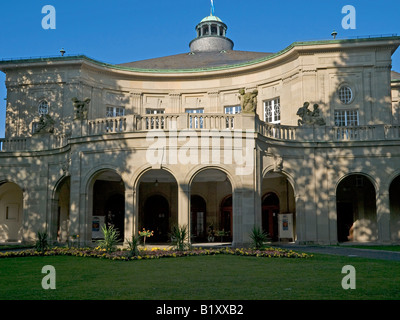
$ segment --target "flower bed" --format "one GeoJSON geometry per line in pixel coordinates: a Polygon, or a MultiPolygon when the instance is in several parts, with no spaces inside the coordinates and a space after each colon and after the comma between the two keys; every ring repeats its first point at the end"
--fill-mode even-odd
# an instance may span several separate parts
{"type": "Polygon", "coordinates": [[[154,259],[172,257],[199,256],[210,255],[226,254],[244,256],[249,256],[269,258],[309,258],[313,256],[305,253],[300,253],[290,250],[270,247],[262,250],[258,250],[249,248],[211,248],[207,249],[203,248],[193,248],[190,250],[180,251],[169,249],[154,248],[150,249],[140,249],[137,255],[133,255],[130,250],[119,250],[111,252],[108,252],[104,249],[98,248],[77,248],[55,247],[43,252],[36,251],[35,249],[29,249],[17,251],[0,252],[0,258],[15,257],[44,256],[55,256],[60,255],[84,257],[104,258],[105,259],[128,261],[131,260],[154,259]]]}

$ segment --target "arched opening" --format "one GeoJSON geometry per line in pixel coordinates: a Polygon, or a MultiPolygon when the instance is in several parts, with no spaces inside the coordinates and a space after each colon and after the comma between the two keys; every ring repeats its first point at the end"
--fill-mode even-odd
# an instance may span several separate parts
{"type": "Polygon", "coordinates": [[[203,242],[207,241],[206,214],[206,203],[204,199],[200,196],[196,195],[192,195],[191,198],[191,229],[191,242],[203,242]]]}
{"type": "Polygon", "coordinates": [[[23,219],[22,215],[23,209],[23,192],[20,187],[16,184],[11,182],[0,182],[0,241],[7,242],[17,242],[22,241],[22,225],[23,219]]]}
{"type": "Polygon", "coordinates": [[[337,187],[336,193],[337,207],[337,236],[339,242],[356,241],[376,241],[378,237],[376,213],[376,194],[375,189],[371,181],[365,176],[358,174],[352,174],[342,180],[337,187]]]}
{"type": "Polygon", "coordinates": [[[193,179],[190,187],[191,195],[191,212],[198,211],[195,217],[192,213],[191,220],[191,239],[198,242],[206,240],[211,242],[216,241],[232,241],[233,233],[233,221],[232,186],[227,174],[219,169],[209,168],[198,172],[193,179]]]}
{"type": "Polygon", "coordinates": [[[168,242],[169,224],[169,216],[170,218],[169,204],[167,200],[164,196],[160,195],[152,195],[145,201],[144,208],[144,219],[143,228],[153,231],[154,235],[153,237],[149,238],[148,242],[168,242]]]}
{"type": "Polygon", "coordinates": [[[400,176],[397,176],[391,183],[389,188],[390,210],[390,218],[391,234],[391,238],[394,240],[399,240],[400,238],[400,176]]]}
{"type": "Polygon", "coordinates": [[[262,211],[261,220],[263,231],[268,234],[268,238],[272,241],[296,241],[296,209],[294,193],[294,189],[288,179],[283,173],[270,171],[264,175],[262,186],[262,194],[263,194],[261,206],[262,211]]]}
{"type": "Polygon", "coordinates": [[[165,170],[161,169],[152,169],[143,174],[139,181],[139,216],[138,227],[140,232],[143,228],[154,232],[154,236],[146,239],[146,242],[159,243],[164,243],[170,241],[170,233],[173,226],[177,224],[178,210],[178,186],[176,180],[172,174],[165,170]]]}
{"type": "Polygon", "coordinates": [[[221,206],[220,227],[221,225],[220,232],[222,232],[218,235],[221,239],[221,241],[232,241],[233,225],[233,202],[232,197],[231,195],[227,197],[221,202],[221,206]]]}
{"type": "Polygon", "coordinates": [[[106,170],[96,176],[93,186],[93,209],[91,225],[92,227],[92,239],[103,239],[102,228],[105,224],[108,227],[113,226],[119,232],[119,241],[124,241],[125,217],[125,188],[124,183],[119,174],[111,170],[106,170]]]}
{"type": "Polygon", "coordinates": [[[269,192],[263,197],[262,208],[262,227],[263,231],[267,233],[269,238],[273,241],[278,241],[278,217],[280,210],[279,203],[279,199],[277,195],[273,192],[269,192]]]}
{"type": "Polygon", "coordinates": [[[54,201],[55,205],[53,208],[53,214],[56,218],[56,233],[55,237],[57,242],[63,243],[68,241],[69,231],[69,222],[70,218],[69,214],[70,210],[70,177],[64,177],[58,185],[55,192],[55,196],[54,201]]]}

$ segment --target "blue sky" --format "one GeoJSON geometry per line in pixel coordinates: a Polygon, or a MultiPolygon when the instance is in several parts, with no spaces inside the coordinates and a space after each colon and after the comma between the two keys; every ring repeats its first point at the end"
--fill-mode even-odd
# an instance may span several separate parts
{"type": "MultiPolygon", "coordinates": [[[[199,21],[210,13],[210,0],[79,0],[15,0],[0,2],[0,10],[2,14],[0,21],[0,59],[59,55],[59,49],[64,48],[68,54],[84,54],[92,58],[109,63],[121,63],[187,52],[189,43],[195,36],[195,26],[199,21]],[[41,9],[46,5],[52,5],[56,10],[56,30],[46,30],[42,28],[42,20],[45,16],[41,9]]],[[[400,0],[345,0],[279,0],[214,0],[216,16],[220,17],[228,26],[228,37],[234,41],[236,50],[268,52],[277,52],[296,41],[331,39],[330,33],[335,29],[338,33],[338,38],[358,36],[389,34],[400,34],[400,0]],[[346,5],[353,5],[356,10],[356,29],[342,29],[342,8],[346,5]]],[[[0,71],[0,136],[4,136],[4,123],[6,90],[4,85],[5,77],[0,71]]],[[[393,57],[393,69],[400,72],[400,48],[393,57]]]]}

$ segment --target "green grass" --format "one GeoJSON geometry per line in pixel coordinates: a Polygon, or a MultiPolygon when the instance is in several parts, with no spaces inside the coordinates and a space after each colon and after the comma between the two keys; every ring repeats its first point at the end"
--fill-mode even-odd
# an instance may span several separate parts
{"type": "Polygon", "coordinates": [[[377,300],[400,299],[400,263],[396,262],[332,256],[328,255],[315,255],[310,259],[264,258],[226,255],[206,256],[156,259],[124,262],[101,259],[64,256],[6,258],[0,260],[0,299],[67,300],[71,299],[102,300],[118,299],[143,300],[217,300],[224,299],[235,300],[308,299],[318,300],[322,299],[349,300],[354,299],[377,300]],[[356,290],[344,290],[341,286],[342,279],[345,275],[341,273],[342,266],[352,264],[356,269],[356,290]],[[56,270],[56,290],[42,290],[41,283],[44,276],[41,272],[43,265],[53,265],[56,270]]]}

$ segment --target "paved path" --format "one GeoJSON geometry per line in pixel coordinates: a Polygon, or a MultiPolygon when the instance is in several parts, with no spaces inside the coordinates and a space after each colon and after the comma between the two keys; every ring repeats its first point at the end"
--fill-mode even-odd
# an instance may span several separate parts
{"type": "Polygon", "coordinates": [[[352,257],[360,257],[365,258],[386,260],[395,261],[400,261],[400,252],[396,251],[391,251],[368,249],[364,249],[354,248],[343,246],[319,246],[307,245],[285,244],[278,244],[273,246],[309,253],[316,253],[338,255],[352,257]]]}

